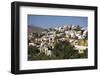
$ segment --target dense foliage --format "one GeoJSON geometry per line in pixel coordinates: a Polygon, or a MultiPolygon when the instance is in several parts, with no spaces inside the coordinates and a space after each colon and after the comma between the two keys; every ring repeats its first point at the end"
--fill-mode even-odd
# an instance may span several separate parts
{"type": "Polygon", "coordinates": [[[83,58],[87,58],[87,53],[88,55],[87,50],[84,50],[84,53],[80,54],[79,55],[78,50],[74,50],[74,46],[73,46],[68,42],[70,41],[59,41],[59,43],[56,43],[54,49],[51,49],[52,53],[52,55],[50,56],[48,56],[43,53],[41,53],[40,55],[39,50],[37,47],[29,46],[28,47],[28,60],[46,60],[59,59],[72,59],[83,58]]]}

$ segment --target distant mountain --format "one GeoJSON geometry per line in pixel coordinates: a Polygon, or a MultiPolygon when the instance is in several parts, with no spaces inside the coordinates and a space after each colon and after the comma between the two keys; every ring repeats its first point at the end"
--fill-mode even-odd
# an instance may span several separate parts
{"type": "Polygon", "coordinates": [[[28,33],[37,32],[38,33],[42,33],[40,32],[44,31],[44,29],[40,27],[31,25],[28,25],[28,33]]]}

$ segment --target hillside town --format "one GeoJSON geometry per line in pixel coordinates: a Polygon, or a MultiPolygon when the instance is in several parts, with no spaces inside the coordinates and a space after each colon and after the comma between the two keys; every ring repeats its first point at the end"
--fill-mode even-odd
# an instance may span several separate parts
{"type": "Polygon", "coordinates": [[[50,56],[54,54],[53,53],[52,51],[55,47],[56,43],[67,41],[73,46],[74,50],[77,50],[79,54],[84,53],[84,50],[88,49],[88,32],[87,27],[81,27],[78,25],[63,25],[63,26],[52,28],[46,29],[40,33],[34,32],[29,33],[28,36],[28,46],[32,46],[37,48],[39,50],[38,54],[44,53],[46,56],[50,56]]]}

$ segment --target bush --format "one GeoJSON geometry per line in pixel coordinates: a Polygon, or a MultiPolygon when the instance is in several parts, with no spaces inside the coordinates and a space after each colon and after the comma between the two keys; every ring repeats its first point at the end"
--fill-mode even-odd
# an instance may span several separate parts
{"type": "Polygon", "coordinates": [[[79,53],[77,52],[75,53],[74,47],[67,41],[61,41],[55,45],[55,47],[52,52],[53,52],[53,53],[57,58],[62,59],[71,59],[72,57],[73,56],[79,53]]]}
{"type": "Polygon", "coordinates": [[[34,46],[28,46],[28,60],[31,60],[33,55],[40,53],[39,52],[38,48],[34,46]]]}
{"type": "Polygon", "coordinates": [[[87,49],[83,51],[85,52],[81,54],[80,53],[80,58],[88,58],[88,49],[87,49]]]}
{"type": "Polygon", "coordinates": [[[68,42],[70,41],[60,41],[57,43],[55,43],[55,45],[54,49],[51,49],[52,53],[52,55],[50,56],[48,56],[43,53],[39,53],[39,52],[38,48],[34,46],[33,48],[33,46],[29,46],[28,49],[28,60],[47,60],[60,59],[74,59],[83,58],[87,58],[88,56],[88,49],[84,50],[84,53],[80,54],[79,55],[78,50],[74,50],[74,47],[68,42]]]}

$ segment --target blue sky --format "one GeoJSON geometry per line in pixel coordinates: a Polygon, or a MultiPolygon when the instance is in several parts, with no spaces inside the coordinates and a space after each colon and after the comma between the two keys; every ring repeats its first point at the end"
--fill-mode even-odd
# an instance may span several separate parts
{"type": "Polygon", "coordinates": [[[86,27],[88,24],[88,17],[84,17],[72,16],[57,16],[43,15],[28,15],[28,25],[32,25],[44,28],[51,28],[59,26],[63,26],[63,25],[67,24],[71,25],[69,24],[79,25],[83,27],[86,27]]]}

